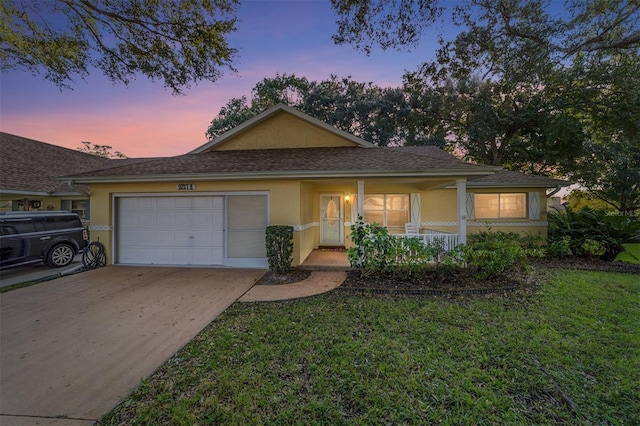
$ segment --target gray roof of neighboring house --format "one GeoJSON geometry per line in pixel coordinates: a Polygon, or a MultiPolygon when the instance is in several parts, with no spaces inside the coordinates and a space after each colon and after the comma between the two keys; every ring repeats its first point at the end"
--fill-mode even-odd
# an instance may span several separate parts
{"type": "MultiPolygon", "coordinates": [[[[85,172],[91,170],[102,169],[139,161],[147,161],[143,159],[109,159],[54,145],[6,133],[0,131],[0,192],[19,193],[32,193],[36,195],[43,195],[60,193],[71,194],[76,192],[65,183],[57,180],[58,176],[85,172]]],[[[87,191],[88,187],[81,186],[80,189],[87,191]]]]}
{"type": "Polygon", "coordinates": [[[301,148],[225,151],[211,151],[153,160],[137,164],[125,165],[108,169],[75,174],[71,177],[79,182],[136,180],[143,179],[158,180],[177,177],[230,179],[237,178],[302,177],[342,176],[346,177],[369,176],[474,176],[492,174],[496,168],[467,163],[447,154],[443,155],[430,150],[425,150],[422,156],[396,148],[388,148],[332,147],[333,148],[301,148]]]}

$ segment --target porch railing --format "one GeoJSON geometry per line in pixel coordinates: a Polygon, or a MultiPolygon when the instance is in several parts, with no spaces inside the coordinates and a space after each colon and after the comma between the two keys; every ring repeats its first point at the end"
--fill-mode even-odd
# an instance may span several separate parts
{"type": "Polygon", "coordinates": [[[455,234],[442,231],[432,230],[426,230],[419,234],[398,234],[398,237],[407,238],[417,238],[421,240],[423,244],[427,245],[431,245],[438,244],[442,241],[444,251],[449,251],[453,249],[459,245],[459,234],[455,234]]]}

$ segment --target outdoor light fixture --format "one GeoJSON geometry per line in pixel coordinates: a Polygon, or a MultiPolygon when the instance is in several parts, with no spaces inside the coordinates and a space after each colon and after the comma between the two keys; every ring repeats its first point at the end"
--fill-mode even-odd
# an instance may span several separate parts
{"type": "Polygon", "coordinates": [[[345,196],[345,202],[347,202],[347,204],[350,200],[350,194],[347,193],[345,196]]]}

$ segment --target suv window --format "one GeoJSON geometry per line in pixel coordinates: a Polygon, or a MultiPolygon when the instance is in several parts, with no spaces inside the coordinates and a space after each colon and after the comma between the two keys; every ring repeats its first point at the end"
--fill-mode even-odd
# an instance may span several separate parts
{"type": "Polygon", "coordinates": [[[3,235],[21,234],[24,233],[36,232],[35,224],[31,218],[24,218],[26,219],[8,220],[2,223],[2,227],[3,235]],[[6,232],[4,231],[7,227],[6,232]]]}
{"type": "Polygon", "coordinates": [[[46,223],[46,228],[49,230],[53,230],[73,228],[78,228],[83,226],[77,216],[73,215],[69,215],[67,216],[56,216],[48,217],[46,223]]]}

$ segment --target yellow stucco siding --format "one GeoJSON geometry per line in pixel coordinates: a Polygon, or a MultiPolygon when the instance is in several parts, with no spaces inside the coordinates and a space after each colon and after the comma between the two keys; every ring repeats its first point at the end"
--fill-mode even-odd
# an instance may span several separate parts
{"type": "MultiPolygon", "coordinates": [[[[344,242],[346,247],[352,246],[349,226],[356,218],[352,217],[353,206],[357,201],[357,181],[325,181],[271,180],[266,181],[216,182],[195,182],[197,191],[176,191],[176,184],[185,182],[97,184],[92,185],[91,207],[92,227],[91,236],[93,240],[99,239],[106,246],[109,260],[113,257],[113,232],[106,229],[118,227],[113,222],[113,194],[181,195],[189,196],[251,192],[265,192],[269,194],[269,223],[273,225],[295,225],[293,264],[298,265],[320,244],[321,194],[339,194],[343,197],[344,218],[344,242]],[[346,194],[351,198],[347,203],[344,198],[346,194]]],[[[365,181],[365,194],[392,193],[420,194],[421,217],[422,229],[431,229],[457,233],[457,189],[434,189],[421,191],[416,183],[397,184],[365,181]]],[[[526,193],[537,191],[540,196],[540,218],[478,220],[470,219],[466,222],[468,234],[487,230],[487,223],[494,230],[524,234],[546,235],[546,201],[544,189],[520,188],[509,188],[502,191],[482,189],[469,189],[471,193],[521,192],[526,193]]]]}
{"type": "MultiPolygon", "coordinates": [[[[267,192],[269,196],[269,223],[273,225],[277,224],[288,225],[300,225],[300,181],[204,182],[195,182],[197,191],[176,191],[176,185],[185,181],[178,182],[144,183],[93,184],[91,200],[92,206],[92,229],[104,229],[110,227],[110,231],[91,231],[92,241],[98,237],[105,246],[109,254],[108,258],[110,263],[113,255],[113,231],[117,225],[113,220],[113,194],[167,195],[176,196],[195,196],[213,193],[232,193],[267,192]]],[[[300,255],[299,250],[293,258],[299,261],[300,255]]],[[[296,247],[300,247],[299,243],[296,247]]]]}
{"type": "Polygon", "coordinates": [[[281,112],[230,138],[213,149],[222,151],[231,150],[272,149],[290,148],[329,147],[353,147],[354,143],[331,132],[285,112],[281,112]]]}
{"type": "Polygon", "coordinates": [[[421,199],[421,222],[446,222],[457,221],[457,194],[456,190],[445,189],[443,190],[432,190],[423,192],[421,199]]]}

